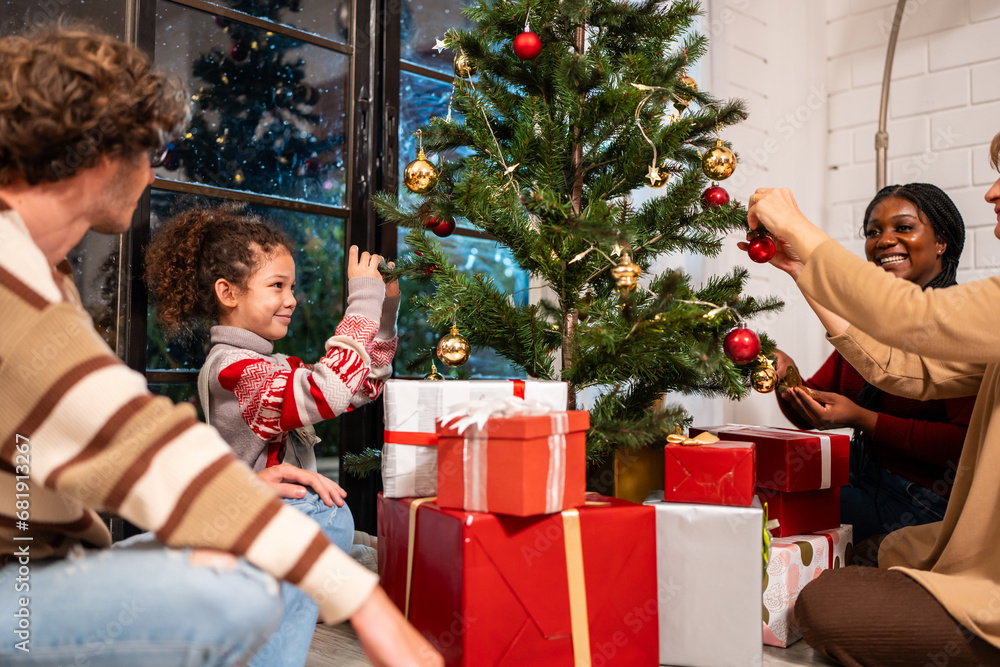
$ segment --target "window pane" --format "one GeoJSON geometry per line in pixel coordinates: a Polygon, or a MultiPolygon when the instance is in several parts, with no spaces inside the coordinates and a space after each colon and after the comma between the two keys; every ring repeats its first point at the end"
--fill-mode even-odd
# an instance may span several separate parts
{"type": "Polygon", "coordinates": [[[99,234],[93,231],[88,231],[78,244],[68,253],[67,258],[73,270],[73,277],[84,307],[93,319],[95,327],[112,349],[117,351],[117,340],[119,329],[118,306],[119,266],[119,250],[120,236],[99,234]]]}
{"type": "MultiPolygon", "coordinates": [[[[399,147],[399,174],[402,175],[406,165],[417,157],[418,142],[414,134],[420,128],[427,125],[432,117],[446,118],[452,89],[452,85],[435,80],[406,72],[401,72],[399,147]]],[[[411,192],[399,181],[399,195],[402,203],[419,203],[424,198],[411,192]]],[[[438,165],[441,160],[468,153],[466,148],[461,151],[427,155],[428,159],[438,165]]],[[[453,112],[452,118],[456,120],[461,117],[453,112]]],[[[464,220],[456,220],[460,226],[464,220]]]]}
{"type": "MultiPolygon", "coordinates": [[[[276,342],[275,351],[299,357],[308,363],[316,361],[325,351],[324,343],[333,333],[342,315],[342,295],[344,255],[344,221],[339,218],[306,214],[268,207],[250,206],[249,210],[261,215],[287,234],[296,248],[296,293],[298,303],[286,337],[276,342]]],[[[201,332],[182,340],[168,340],[155,320],[155,308],[151,305],[148,312],[147,368],[151,370],[172,369],[198,370],[204,362],[208,340],[207,332],[201,332]]],[[[195,205],[212,206],[222,203],[220,199],[163,192],[154,189],[151,196],[151,229],[153,234],[171,216],[195,205]]]]}
{"type": "Polygon", "coordinates": [[[443,38],[445,31],[450,28],[469,28],[472,24],[462,13],[463,3],[455,0],[403,0],[401,8],[401,59],[409,61],[441,72],[452,73],[453,52],[445,49],[439,53],[433,48],[438,38],[443,38]]]}
{"type": "Polygon", "coordinates": [[[158,0],[155,57],[158,66],[180,75],[192,96],[192,122],[186,134],[176,140],[164,166],[156,171],[158,177],[340,206],[347,200],[346,175],[348,129],[347,110],[350,75],[350,57],[321,47],[305,44],[231,20],[221,29],[209,13],[158,0]]]}
{"type": "MultiPolygon", "coordinates": [[[[527,273],[519,268],[507,249],[494,241],[456,235],[441,239],[441,244],[449,253],[451,262],[470,274],[482,274],[492,277],[498,286],[514,296],[515,305],[526,305],[529,300],[529,278],[527,273]]],[[[435,348],[440,337],[447,333],[446,329],[438,329],[426,322],[426,313],[418,310],[411,304],[411,298],[417,294],[430,293],[433,289],[433,284],[401,281],[402,298],[398,329],[406,335],[401,335],[395,361],[396,373],[403,376],[422,376],[430,372],[430,367],[406,369],[421,353],[435,348]]],[[[458,378],[495,378],[524,377],[524,372],[515,368],[505,359],[489,349],[475,348],[469,362],[455,369],[448,369],[435,359],[439,372],[446,376],[453,371],[458,378]]],[[[408,230],[400,230],[398,240],[400,252],[406,252],[404,239],[408,230]]]]}
{"type": "MultiPolygon", "coordinates": [[[[259,2],[259,0],[230,0],[226,2],[211,2],[211,4],[230,9],[252,16],[284,25],[340,42],[347,43],[350,37],[351,17],[352,4],[346,0],[306,0],[302,3],[298,0],[279,0],[275,2],[259,2]]],[[[216,22],[224,27],[228,22],[221,17],[216,22]]]]}
{"type": "Polygon", "coordinates": [[[23,34],[26,28],[54,23],[62,17],[85,20],[108,33],[120,39],[124,39],[125,25],[125,0],[88,0],[84,2],[40,2],[36,0],[0,0],[0,36],[15,34],[23,34]]]}

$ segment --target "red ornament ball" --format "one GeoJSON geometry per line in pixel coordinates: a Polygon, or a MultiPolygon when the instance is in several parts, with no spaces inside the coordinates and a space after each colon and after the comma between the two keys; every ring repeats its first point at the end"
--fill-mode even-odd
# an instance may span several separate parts
{"type": "Polygon", "coordinates": [[[516,56],[523,60],[532,60],[540,54],[542,47],[541,41],[537,34],[530,31],[524,31],[515,38],[513,45],[513,49],[516,56]]]}
{"type": "Polygon", "coordinates": [[[323,165],[319,158],[315,157],[311,157],[306,160],[304,164],[305,170],[307,174],[316,175],[321,171],[323,165]]]}
{"type": "Polygon", "coordinates": [[[237,42],[231,49],[230,54],[233,60],[239,62],[245,60],[249,54],[249,48],[245,43],[237,42]]]}
{"type": "Polygon", "coordinates": [[[751,260],[757,263],[767,263],[773,258],[776,252],[776,246],[774,240],[769,236],[762,236],[754,239],[749,243],[748,254],[751,260]]]}
{"type": "Polygon", "coordinates": [[[757,334],[744,325],[740,325],[729,332],[724,339],[723,349],[726,356],[735,363],[740,365],[749,363],[757,358],[761,349],[760,341],[757,334]]]}
{"type": "Polygon", "coordinates": [[[449,217],[429,217],[423,221],[423,227],[436,235],[443,238],[451,235],[456,226],[454,219],[449,217]]]}
{"type": "Polygon", "coordinates": [[[730,201],[730,197],[727,191],[723,188],[717,185],[713,185],[706,189],[702,194],[701,198],[703,203],[706,207],[715,208],[728,204],[730,201]]]}

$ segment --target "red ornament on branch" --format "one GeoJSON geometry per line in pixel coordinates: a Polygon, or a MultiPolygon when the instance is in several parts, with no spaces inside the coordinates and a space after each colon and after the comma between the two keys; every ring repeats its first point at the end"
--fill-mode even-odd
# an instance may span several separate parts
{"type": "Polygon", "coordinates": [[[541,41],[538,35],[527,29],[516,37],[513,44],[513,49],[516,56],[523,60],[532,60],[540,54],[542,47],[541,41]]]}
{"type": "Polygon", "coordinates": [[[250,49],[247,45],[241,42],[237,42],[231,47],[230,55],[234,61],[240,62],[244,60],[248,57],[250,49]]]}
{"type": "Polygon", "coordinates": [[[454,219],[449,217],[428,217],[423,222],[424,228],[430,231],[439,237],[447,237],[452,234],[456,226],[454,219]]]}
{"type": "Polygon", "coordinates": [[[773,258],[776,252],[776,245],[773,239],[768,235],[756,237],[749,243],[748,254],[751,260],[757,263],[767,263],[773,258]]]}
{"type": "Polygon", "coordinates": [[[724,340],[723,349],[727,357],[735,363],[741,365],[749,363],[757,357],[761,349],[760,341],[757,334],[741,323],[727,334],[724,340]]]}
{"type": "Polygon", "coordinates": [[[716,208],[728,204],[730,200],[730,196],[726,190],[720,186],[713,184],[702,193],[701,199],[704,205],[709,208],[716,208]]]}

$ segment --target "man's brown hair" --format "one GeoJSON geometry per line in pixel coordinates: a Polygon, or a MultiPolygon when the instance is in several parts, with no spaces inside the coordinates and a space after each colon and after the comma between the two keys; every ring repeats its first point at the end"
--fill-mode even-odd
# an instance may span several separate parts
{"type": "Polygon", "coordinates": [[[153,70],[149,58],[140,51],[94,29],[61,24],[40,29],[29,36],[0,38],[0,186],[22,178],[31,185],[62,180],[97,164],[102,157],[130,156],[157,148],[188,119],[188,104],[182,87],[166,75],[153,70]]]}

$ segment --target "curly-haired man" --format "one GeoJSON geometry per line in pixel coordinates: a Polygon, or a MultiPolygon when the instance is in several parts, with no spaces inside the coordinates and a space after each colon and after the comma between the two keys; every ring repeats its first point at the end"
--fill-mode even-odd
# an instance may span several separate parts
{"type": "Polygon", "coordinates": [[[149,394],[143,377],[122,365],[95,331],[62,264],[65,256],[89,229],[109,234],[127,231],[139,197],[153,179],[150,158],[187,119],[186,96],[136,49],[90,30],[56,27],[27,37],[0,38],[0,339],[0,583],[5,590],[0,599],[0,663],[102,665],[243,664],[256,652],[255,664],[285,664],[313,634],[300,631],[316,618],[285,618],[276,578],[294,584],[314,598],[328,623],[350,618],[375,664],[440,665],[440,658],[402,617],[378,586],[374,576],[329,542],[314,522],[285,504],[236,457],[214,429],[197,421],[191,408],[149,394]],[[151,531],[157,538],[114,547],[96,509],[108,509],[151,531]]]}

